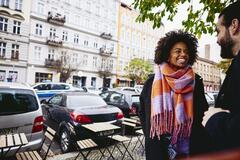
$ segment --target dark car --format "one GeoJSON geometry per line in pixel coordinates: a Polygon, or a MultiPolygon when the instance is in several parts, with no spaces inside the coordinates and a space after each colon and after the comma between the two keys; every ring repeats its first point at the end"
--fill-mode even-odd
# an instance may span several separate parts
{"type": "Polygon", "coordinates": [[[47,102],[45,101],[42,105],[43,110],[46,117],[46,124],[51,127],[55,129],[60,141],[60,147],[63,153],[70,151],[72,149],[71,146],[75,145],[77,140],[88,138],[92,138],[90,134],[81,126],[84,124],[103,122],[107,122],[115,124],[120,124],[123,117],[123,115],[120,109],[116,107],[112,106],[106,104],[100,96],[95,94],[83,92],[67,92],[65,93],[57,94],[50,98],[47,102]],[[69,123],[74,127],[74,131],[77,134],[73,137],[70,131],[70,128],[68,124],[69,123]]]}
{"type": "Polygon", "coordinates": [[[140,94],[133,91],[111,90],[113,91],[106,91],[99,94],[104,100],[107,104],[116,106],[117,107],[121,109],[125,117],[129,117],[133,115],[137,115],[139,110],[140,101],[139,98],[140,94]]]}

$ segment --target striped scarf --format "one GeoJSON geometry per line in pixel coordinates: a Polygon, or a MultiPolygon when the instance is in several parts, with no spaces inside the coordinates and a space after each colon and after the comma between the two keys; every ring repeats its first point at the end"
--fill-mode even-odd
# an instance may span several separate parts
{"type": "Polygon", "coordinates": [[[194,74],[190,65],[182,69],[175,71],[166,63],[155,66],[155,75],[154,80],[152,85],[151,100],[151,122],[150,137],[153,138],[157,135],[159,140],[161,135],[169,133],[173,136],[171,142],[173,144],[177,143],[178,138],[186,138],[190,137],[191,129],[193,118],[193,100],[194,78],[194,74]]]}

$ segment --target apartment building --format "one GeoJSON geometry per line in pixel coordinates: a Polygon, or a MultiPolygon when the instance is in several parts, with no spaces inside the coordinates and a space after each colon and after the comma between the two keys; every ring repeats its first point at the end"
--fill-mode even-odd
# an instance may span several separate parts
{"type": "Polygon", "coordinates": [[[28,83],[32,84],[46,80],[58,82],[61,76],[55,66],[60,62],[66,62],[69,67],[74,69],[74,70],[67,82],[82,86],[88,86],[101,87],[103,83],[104,85],[109,86],[116,81],[117,44],[117,32],[118,0],[46,0],[32,0],[30,18],[30,31],[29,56],[27,74],[28,83]]]}
{"type": "Polygon", "coordinates": [[[29,35],[29,20],[30,6],[31,0],[0,0],[0,81],[17,81],[26,82],[27,76],[26,78],[27,70],[28,51],[29,35]]]}
{"type": "Polygon", "coordinates": [[[213,61],[210,60],[210,45],[208,44],[206,45],[205,46],[205,57],[203,58],[199,57],[197,61],[194,65],[193,67],[194,71],[200,75],[203,79],[204,87],[205,91],[218,91],[220,87],[221,83],[221,79],[220,74],[221,76],[221,72],[220,68],[217,67],[217,63],[213,61]]]}
{"type": "Polygon", "coordinates": [[[150,60],[148,61],[152,62],[154,58],[154,51],[157,44],[157,41],[163,36],[164,32],[164,28],[163,24],[160,28],[154,29],[152,28],[153,24],[152,22],[146,20],[144,23],[139,23],[135,21],[139,13],[135,10],[123,3],[120,3],[119,8],[118,27],[118,31],[117,62],[117,79],[116,83],[120,86],[126,86],[130,85],[130,79],[126,78],[125,79],[126,71],[124,71],[124,69],[129,63],[133,58],[141,58],[145,60],[150,60]]]}

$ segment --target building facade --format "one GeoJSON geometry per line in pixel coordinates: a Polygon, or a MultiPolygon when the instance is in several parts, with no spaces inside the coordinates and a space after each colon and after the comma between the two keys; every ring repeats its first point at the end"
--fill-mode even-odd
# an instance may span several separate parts
{"type": "Polygon", "coordinates": [[[28,59],[29,66],[27,70],[28,83],[32,84],[46,80],[56,81],[54,82],[60,81],[61,73],[56,69],[56,65],[60,62],[65,62],[65,66],[74,69],[74,70],[67,82],[82,86],[88,86],[101,87],[103,83],[108,86],[115,82],[116,77],[117,41],[117,26],[118,0],[87,0],[89,1],[81,0],[33,0],[31,5],[30,26],[29,61],[28,59]]]}
{"type": "Polygon", "coordinates": [[[126,86],[130,85],[130,79],[126,78],[125,79],[126,73],[124,69],[129,63],[133,58],[140,58],[152,62],[154,58],[154,51],[157,44],[157,41],[163,36],[164,32],[164,28],[163,24],[160,28],[154,29],[152,28],[153,24],[152,22],[146,20],[144,23],[139,23],[135,21],[139,13],[123,3],[120,3],[119,7],[118,30],[117,62],[117,79],[116,83],[120,86],[126,86]]]}
{"type": "Polygon", "coordinates": [[[199,57],[197,61],[194,65],[193,68],[196,73],[200,75],[203,79],[204,87],[205,91],[219,91],[219,90],[221,83],[221,79],[220,74],[221,70],[217,67],[217,63],[212,61],[208,59],[199,57]]]}
{"type": "Polygon", "coordinates": [[[28,51],[29,37],[29,22],[30,6],[31,0],[0,0],[0,67],[0,81],[16,81],[27,82],[27,76],[26,78],[27,72],[28,51]]]}

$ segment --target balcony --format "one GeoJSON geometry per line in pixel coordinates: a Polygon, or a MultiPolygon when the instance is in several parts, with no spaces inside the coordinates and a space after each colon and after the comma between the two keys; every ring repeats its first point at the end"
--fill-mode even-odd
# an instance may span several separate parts
{"type": "Polygon", "coordinates": [[[61,47],[63,43],[63,41],[59,38],[56,36],[54,37],[49,37],[47,40],[47,44],[53,46],[57,47],[61,47]]]}
{"type": "Polygon", "coordinates": [[[49,59],[45,59],[45,66],[49,68],[56,68],[60,66],[61,65],[61,61],[59,60],[49,59]]]}
{"type": "Polygon", "coordinates": [[[47,22],[48,21],[50,23],[62,26],[66,21],[66,20],[65,16],[62,15],[58,13],[48,12],[47,22]]]}
{"type": "Polygon", "coordinates": [[[110,48],[102,47],[98,50],[100,50],[100,55],[105,56],[111,56],[113,52],[113,48],[110,48]]]}
{"type": "Polygon", "coordinates": [[[11,60],[19,60],[19,52],[17,51],[13,52],[12,52],[11,56],[11,60]]]}
{"type": "Polygon", "coordinates": [[[101,37],[105,39],[111,39],[112,37],[111,33],[108,33],[108,34],[104,32],[100,34],[100,38],[101,37]]]}

